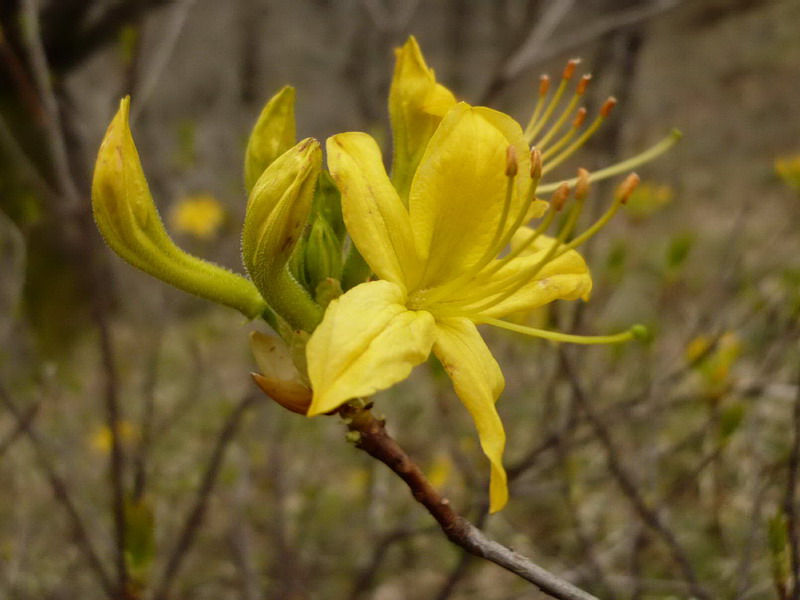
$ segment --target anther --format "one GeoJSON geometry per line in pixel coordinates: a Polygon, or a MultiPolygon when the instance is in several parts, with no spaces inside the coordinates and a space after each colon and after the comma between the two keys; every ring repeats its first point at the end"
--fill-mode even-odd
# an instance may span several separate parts
{"type": "Polygon", "coordinates": [[[576,91],[576,95],[583,95],[585,92],[591,80],[592,76],[591,74],[586,74],[582,76],[582,77],[577,86],[576,91]]]}
{"type": "Polygon", "coordinates": [[[622,204],[626,204],[631,195],[638,185],[640,181],[639,175],[631,173],[617,189],[615,196],[615,199],[622,204]]]}
{"type": "Polygon", "coordinates": [[[574,58],[576,59],[570,59],[564,69],[562,74],[562,78],[566,80],[571,79],[579,63],[581,62],[580,59],[574,58]]]}
{"type": "Polygon", "coordinates": [[[530,175],[533,180],[537,181],[541,179],[542,173],[542,156],[540,150],[535,147],[531,149],[531,158],[530,175]]]}
{"type": "Polygon", "coordinates": [[[556,190],[553,194],[551,198],[551,205],[555,211],[559,212],[563,209],[566,202],[570,194],[570,187],[567,183],[562,183],[556,190]]]}
{"type": "Polygon", "coordinates": [[[603,104],[600,110],[600,114],[603,118],[607,118],[615,106],[616,106],[617,102],[616,98],[610,96],[603,104]]]}
{"type": "Polygon", "coordinates": [[[539,82],[539,96],[545,96],[548,92],[550,84],[550,77],[546,74],[541,74],[539,82]]]}
{"type": "Polygon", "coordinates": [[[575,187],[575,198],[578,200],[584,200],[588,195],[590,183],[588,170],[584,168],[579,168],[578,171],[577,181],[575,187]]]}
{"type": "Polygon", "coordinates": [[[516,177],[518,170],[518,164],[517,153],[516,148],[512,145],[508,145],[506,153],[506,165],[505,174],[509,177],[516,177]]]}
{"type": "Polygon", "coordinates": [[[587,109],[584,107],[582,107],[578,110],[572,125],[575,130],[581,127],[585,121],[587,114],[587,109]]]}

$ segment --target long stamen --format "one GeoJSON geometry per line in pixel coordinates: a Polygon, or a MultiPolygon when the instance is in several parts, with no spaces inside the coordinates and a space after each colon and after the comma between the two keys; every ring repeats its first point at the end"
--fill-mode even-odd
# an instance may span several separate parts
{"type": "Polygon", "coordinates": [[[605,226],[613,217],[622,205],[626,204],[630,196],[638,185],[640,179],[635,173],[631,173],[619,187],[615,194],[614,201],[607,211],[590,227],[583,233],[561,248],[555,257],[556,258],[586,242],[605,226]]]}
{"type": "Polygon", "coordinates": [[[586,142],[597,130],[604,123],[616,104],[616,99],[612,97],[606,100],[601,108],[598,116],[579,138],[545,165],[543,172],[545,174],[558,166],[583,146],[586,142]]]}
{"type": "Polygon", "coordinates": [[[550,85],[550,79],[548,75],[544,74],[540,76],[539,85],[539,96],[532,115],[525,129],[525,137],[527,140],[529,131],[533,128],[538,120],[545,103],[545,101],[550,85]]]}
{"type": "Polygon", "coordinates": [[[558,140],[555,144],[542,154],[544,160],[548,159],[562,148],[573,138],[585,121],[587,113],[587,109],[585,107],[581,107],[577,112],[575,118],[569,131],[558,140]]]}
{"type": "Polygon", "coordinates": [[[506,229],[515,187],[515,180],[518,170],[517,152],[515,147],[509,146],[507,150],[506,163],[507,189],[502,214],[491,243],[487,247],[481,258],[471,267],[453,280],[429,292],[426,299],[429,304],[445,297],[453,291],[468,282],[496,257],[508,243],[513,234],[520,226],[535,196],[536,186],[541,175],[541,155],[535,148],[531,152],[531,185],[529,193],[510,228],[506,229]]]}
{"type": "Polygon", "coordinates": [[[634,339],[645,340],[650,336],[648,331],[643,325],[634,325],[629,330],[617,334],[602,336],[587,336],[570,334],[524,326],[494,318],[477,315],[479,316],[472,317],[475,322],[487,324],[519,333],[556,342],[564,342],[588,345],[599,344],[612,344],[625,342],[634,339]]]}
{"type": "MultiPolygon", "coordinates": [[[[578,198],[572,208],[562,229],[545,254],[533,266],[503,280],[488,289],[484,288],[481,292],[480,297],[489,299],[475,306],[469,306],[470,313],[478,313],[507,299],[524,287],[554,258],[559,249],[572,232],[582,211],[584,198],[578,198]]],[[[476,298],[465,298],[457,303],[463,306],[467,306],[476,298]]]]}
{"type": "Polygon", "coordinates": [[[574,74],[576,68],[580,61],[579,59],[571,59],[567,64],[563,72],[561,81],[555,93],[547,105],[543,115],[534,122],[532,122],[530,128],[526,128],[525,137],[530,144],[536,136],[547,123],[555,109],[557,107],[570,80],[574,74]]]}
{"type": "MultiPolygon", "coordinates": [[[[667,136],[650,148],[641,153],[616,164],[610,166],[596,171],[591,174],[590,179],[591,182],[602,180],[628,171],[652,160],[669,150],[673,146],[681,139],[682,135],[680,131],[675,129],[667,136]]],[[[572,185],[578,180],[574,178],[564,181],[547,184],[540,186],[538,191],[541,193],[548,193],[553,191],[559,187],[563,182],[572,185]]]]}
{"type": "Polygon", "coordinates": [[[591,75],[587,74],[582,77],[577,86],[575,93],[570,101],[557,120],[537,143],[540,148],[546,147],[549,142],[562,127],[567,120],[572,114],[585,92],[591,79],[591,75]]]}

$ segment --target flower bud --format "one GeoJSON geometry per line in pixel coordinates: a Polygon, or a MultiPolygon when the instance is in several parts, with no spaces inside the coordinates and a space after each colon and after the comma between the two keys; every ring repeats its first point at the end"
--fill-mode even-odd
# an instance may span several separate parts
{"type": "Polygon", "coordinates": [[[245,158],[244,173],[246,189],[249,194],[265,169],[281,155],[296,143],[296,130],[294,106],[296,92],[292,86],[285,86],[270,99],[263,109],[251,133],[247,147],[245,158]]]}
{"type": "Polygon", "coordinates": [[[296,413],[305,415],[311,402],[312,394],[292,360],[291,351],[283,341],[276,337],[255,331],[250,336],[251,349],[261,374],[252,373],[251,375],[257,385],[271,398],[286,409],[296,413]]]}
{"type": "Polygon", "coordinates": [[[314,291],[319,283],[329,278],[337,280],[341,279],[342,263],[342,243],[325,218],[318,217],[312,225],[305,251],[305,268],[306,276],[310,289],[314,291]]]}
{"type": "Polygon", "coordinates": [[[309,138],[299,143],[279,157],[265,170],[254,186],[249,199],[242,237],[242,253],[245,266],[255,285],[273,309],[297,329],[312,331],[321,318],[321,310],[316,306],[308,293],[295,279],[285,267],[308,221],[315,187],[321,166],[321,147],[316,140],[309,138]]]}
{"type": "Polygon", "coordinates": [[[135,267],[180,289],[212,301],[237,309],[249,318],[254,318],[266,310],[266,303],[250,281],[223,268],[188,254],[176,246],[165,230],[147,184],[128,123],[130,99],[126,97],[121,102],[119,110],[109,126],[99,152],[94,173],[92,189],[92,202],[95,221],[107,244],[122,258],[135,267]]]}

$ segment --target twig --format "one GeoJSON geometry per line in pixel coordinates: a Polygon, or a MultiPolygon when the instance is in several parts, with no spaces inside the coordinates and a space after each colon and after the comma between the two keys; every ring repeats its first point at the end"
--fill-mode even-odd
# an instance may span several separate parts
{"type": "Polygon", "coordinates": [[[375,418],[369,410],[361,410],[347,405],[339,412],[345,419],[350,430],[358,433],[357,447],[385,464],[408,485],[415,500],[425,507],[451,542],[472,554],[490,561],[528,581],[550,596],[562,600],[598,600],[593,596],[551,573],[524,557],[491,539],[477,527],[455,512],[448,501],[439,494],[426,478],[420,469],[386,431],[383,421],[375,418]]]}
{"type": "Polygon", "coordinates": [[[563,348],[559,348],[559,354],[574,396],[590,422],[597,437],[605,450],[609,469],[621,490],[631,504],[634,510],[648,527],[659,536],[670,550],[673,558],[681,570],[692,594],[702,600],[712,600],[710,595],[701,585],[685,551],[673,533],[664,523],[658,513],[649,506],[641,494],[633,478],[622,464],[619,452],[608,430],[586,397],[567,355],[563,348]]]}
{"type": "Polygon", "coordinates": [[[155,600],[166,600],[176,576],[187,554],[193,543],[197,532],[203,520],[210,497],[216,483],[227,449],[234,438],[245,412],[261,400],[261,395],[247,395],[229,415],[218,436],[202,480],[201,484],[196,493],[194,502],[185,520],[176,544],[169,556],[166,565],[152,597],[155,600]]]}
{"type": "MultiPolygon", "coordinates": [[[[93,227],[89,216],[88,203],[82,203],[88,208],[75,213],[82,231],[81,246],[82,258],[87,266],[87,284],[90,289],[91,313],[99,334],[101,360],[104,371],[104,400],[107,425],[111,434],[111,450],[109,464],[109,477],[111,481],[115,539],[115,557],[119,597],[127,597],[129,590],[129,576],[126,557],[125,493],[124,488],[124,456],[118,433],[120,415],[117,391],[118,387],[107,314],[107,295],[105,282],[109,279],[103,267],[97,262],[94,250],[94,239],[91,234],[93,227]]],[[[63,197],[68,210],[82,206],[81,201],[82,196],[73,177],[67,152],[67,140],[60,114],[58,101],[54,89],[41,35],[38,9],[36,0],[22,0],[23,40],[33,77],[47,115],[44,125],[45,134],[58,189],[63,197]]]]}
{"type": "Polygon", "coordinates": [[[44,445],[33,427],[32,422],[26,422],[26,413],[19,408],[4,387],[0,384],[0,400],[16,420],[18,425],[28,438],[35,450],[35,457],[49,484],[55,500],[63,507],[71,524],[76,543],[103,590],[111,598],[115,597],[115,586],[105,569],[92,543],[85,525],[70,494],[66,481],[59,475],[50,461],[45,450],[44,445]]]}
{"type": "Polygon", "coordinates": [[[37,401],[33,406],[29,407],[25,412],[19,414],[16,425],[12,431],[8,434],[4,440],[0,441],[0,459],[7,452],[20,437],[23,434],[28,430],[38,413],[41,404],[37,401]]]}
{"type": "Polygon", "coordinates": [[[793,406],[792,435],[792,446],[787,466],[788,470],[786,486],[783,504],[786,517],[792,574],[790,592],[788,597],[792,600],[800,600],[800,535],[798,531],[797,497],[798,471],[800,467],[800,376],[798,382],[798,389],[793,406]]]}

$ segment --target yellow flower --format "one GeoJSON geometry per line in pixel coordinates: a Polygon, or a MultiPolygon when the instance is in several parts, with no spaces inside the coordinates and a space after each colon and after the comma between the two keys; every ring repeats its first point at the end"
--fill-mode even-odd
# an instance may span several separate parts
{"type": "Polygon", "coordinates": [[[788,185],[798,192],[800,192],[800,155],[781,157],[775,161],[775,171],[784,181],[788,185]]]}
{"type": "MultiPolygon", "coordinates": [[[[112,431],[106,424],[97,429],[90,439],[90,444],[95,451],[105,454],[107,454],[111,451],[112,443],[112,431]]],[[[140,433],[138,426],[128,421],[122,421],[117,422],[117,433],[120,441],[124,444],[131,444],[139,441],[140,433]]]]}
{"type": "Polygon", "coordinates": [[[189,234],[201,240],[212,240],[225,219],[225,211],[221,203],[213,196],[209,194],[198,194],[185,197],[173,206],[170,215],[170,221],[173,228],[176,232],[189,234]]]}
{"type": "Polygon", "coordinates": [[[627,213],[635,220],[640,220],[647,217],[661,209],[670,203],[673,199],[673,191],[671,187],[667,185],[658,185],[646,182],[640,185],[632,194],[626,206],[627,213]]]}
{"type": "Polygon", "coordinates": [[[584,233],[569,241],[592,179],[608,177],[658,155],[675,142],[676,135],[638,157],[592,175],[583,170],[572,180],[539,186],[542,175],[564,161],[600,126],[614,102],[607,102],[596,120],[570,144],[584,117],[574,119],[572,131],[553,141],[585,89],[588,79],[582,79],[575,97],[544,133],[576,64],[571,62],[559,88],[549,103],[541,100],[526,130],[504,113],[451,101],[453,95],[436,83],[413,38],[400,50],[389,102],[395,148],[392,178],[386,173],[378,145],[369,135],[353,132],[336,135],[327,141],[328,167],[341,192],[344,221],[353,242],[378,279],[360,284],[331,302],[307,346],[308,375],[314,392],[308,415],[327,413],[356,397],[369,396],[402,380],[433,351],[450,377],[456,392],[475,420],[481,446],[491,465],[490,510],[495,513],[508,502],[507,478],[501,461],[506,437],[495,406],[504,386],[503,374],[475,326],[484,323],[551,340],[584,343],[614,343],[640,336],[642,328],[611,336],[591,338],[535,329],[500,319],[515,312],[535,309],[558,299],[587,299],[593,285],[586,264],[574,249],[606,224],[632,192],[639,178],[632,174],[621,187],[608,211],[584,233]],[[575,199],[556,238],[544,234],[573,191],[575,199]],[[540,191],[555,191],[551,205],[536,198],[540,191]],[[530,219],[543,217],[535,230],[524,226],[530,219]],[[528,148],[534,138],[544,150],[528,148]],[[545,155],[552,157],[549,163],[541,163],[545,155]]]}

